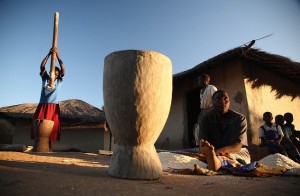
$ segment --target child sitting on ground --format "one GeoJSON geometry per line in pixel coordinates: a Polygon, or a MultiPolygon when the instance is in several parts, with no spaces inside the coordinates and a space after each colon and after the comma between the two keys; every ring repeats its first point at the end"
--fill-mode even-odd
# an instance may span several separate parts
{"type": "Polygon", "coordinates": [[[265,112],[263,115],[263,120],[266,122],[261,126],[260,126],[258,130],[259,132],[259,136],[261,140],[261,145],[266,146],[268,146],[269,150],[270,150],[271,154],[279,153],[288,157],[287,153],[281,145],[280,143],[284,135],[282,131],[281,127],[273,123],[272,124],[273,117],[271,112],[265,112]]]}
{"type": "Polygon", "coordinates": [[[282,139],[281,144],[287,153],[289,158],[293,160],[298,163],[300,163],[300,156],[299,152],[296,147],[293,143],[290,138],[291,132],[289,133],[290,130],[285,129],[284,126],[284,116],[282,115],[278,115],[276,116],[275,117],[275,124],[281,127],[283,132],[284,136],[282,139]]]}
{"type": "Polygon", "coordinates": [[[296,147],[297,147],[298,151],[300,151],[300,140],[299,142],[300,136],[300,132],[295,130],[295,127],[293,123],[292,125],[293,119],[293,114],[289,112],[284,114],[284,119],[286,123],[283,126],[283,131],[286,136],[291,140],[296,147]]]}

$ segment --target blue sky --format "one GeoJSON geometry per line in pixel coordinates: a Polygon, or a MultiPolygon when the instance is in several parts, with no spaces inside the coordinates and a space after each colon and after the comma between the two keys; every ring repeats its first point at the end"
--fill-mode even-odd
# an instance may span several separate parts
{"type": "MultiPolygon", "coordinates": [[[[162,53],[171,59],[173,66],[173,74],[181,72],[191,68],[202,62],[230,49],[240,46],[252,40],[274,33],[271,37],[257,41],[254,47],[259,48],[267,52],[288,57],[294,61],[300,62],[300,0],[156,0],[25,0],[0,0],[0,64],[1,68],[0,87],[1,94],[0,107],[26,103],[37,103],[39,99],[41,86],[41,80],[39,76],[39,67],[42,60],[52,46],[53,20],[55,11],[60,13],[58,43],[59,53],[66,67],[66,73],[60,95],[60,100],[79,99],[99,108],[103,105],[103,66],[105,56],[114,51],[131,49],[152,50],[162,53]]],[[[46,66],[49,71],[50,60],[46,66]]]]}

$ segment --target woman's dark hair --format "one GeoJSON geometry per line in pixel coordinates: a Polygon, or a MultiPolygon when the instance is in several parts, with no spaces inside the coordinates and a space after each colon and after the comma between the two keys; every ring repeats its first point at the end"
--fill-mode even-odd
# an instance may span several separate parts
{"type": "Polygon", "coordinates": [[[55,71],[59,71],[60,73],[60,68],[56,66],[55,69],[55,71]]]}
{"type": "Polygon", "coordinates": [[[62,79],[61,72],[60,68],[56,66],[55,68],[56,69],[54,70],[59,72],[58,78],[61,79],[62,79]]]}

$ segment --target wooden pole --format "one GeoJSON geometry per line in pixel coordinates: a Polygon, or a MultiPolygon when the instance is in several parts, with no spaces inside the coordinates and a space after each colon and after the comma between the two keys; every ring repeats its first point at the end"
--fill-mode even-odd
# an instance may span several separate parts
{"type": "MultiPolygon", "coordinates": [[[[59,15],[59,13],[57,12],[55,12],[54,17],[54,24],[53,35],[53,39],[52,48],[57,48],[58,31],[59,15]]],[[[50,74],[51,77],[49,85],[51,86],[49,87],[53,87],[54,86],[55,76],[55,71],[56,57],[56,53],[53,53],[51,57],[50,74]]]]}

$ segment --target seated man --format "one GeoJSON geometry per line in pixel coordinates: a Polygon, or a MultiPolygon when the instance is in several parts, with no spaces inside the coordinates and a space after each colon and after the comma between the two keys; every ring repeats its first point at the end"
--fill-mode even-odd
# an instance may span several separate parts
{"type": "Polygon", "coordinates": [[[248,145],[247,138],[247,122],[245,116],[229,109],[230,103],[228,93],[222,90],[219,90],[214,93],[213,97],[213,101],[214,109],[205,114],[200,124],[200,152],[206,159],[208,164],[207,168],[211,170],[216,171],[222,167],[230,164],[235,167],[250,163],[250,155],[248,151],[245,147],[249,146],[248,145]]]}

